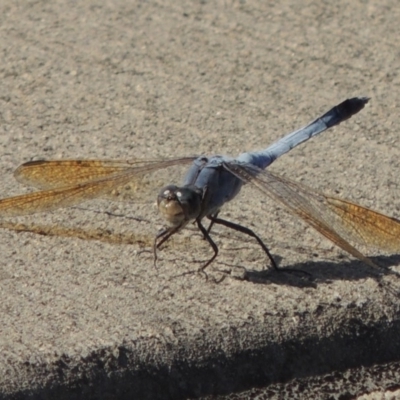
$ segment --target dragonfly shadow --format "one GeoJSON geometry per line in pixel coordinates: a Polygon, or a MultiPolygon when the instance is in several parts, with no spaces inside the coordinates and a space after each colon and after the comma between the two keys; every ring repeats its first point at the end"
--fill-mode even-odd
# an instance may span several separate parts
{"type": "Polygon", "coordinates": [[[377,278],[387,275],[392,275],[399,279],[399,288],[400,286],[400,274],[388,268],[391,266],[400,264],[400,255],[370,257],[372,261],[382,267],[379,272],[358,260],[349,260],[340,262],[320,261],[310,261],[294,264],[289,267],[291,271],[285,271],[286,267],[282,267],[280,271],[271,270],[271,269],[260,271],[246,270],[242,279],[258,284],[268,284],[272,283],[288,285],[300,287],[317,287],[319,283],[327,283],[338,280],[349,281],[355,281],[370,278],[377,278]],[[309,273],[310,277],[303,275],[302,277],[300,270],[309,273]],[[292,272],[299,269],[299,274],[292,272]]]}
{"type": "Polygon", "coordinates": [[[151,223],[151,221],[146,219],[133,216],[127,215],[123,213],[117,213],[109,211],[100,211],[96,209],[88,207],[76,206],[70,208],[73,209],[87,211],[97,214],[102,215],[106,215],[110,217],[117,218],[121,218],[134,221],[141,222],[151,223]]]}

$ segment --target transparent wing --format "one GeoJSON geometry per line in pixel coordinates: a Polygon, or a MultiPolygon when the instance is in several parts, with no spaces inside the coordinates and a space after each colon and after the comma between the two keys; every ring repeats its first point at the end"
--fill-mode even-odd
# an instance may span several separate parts
{"type": "Polygon", "coordinates": [[[294,214],[298,216],[319,232],[341,248],[369,265],[375,267],[379,267],[349,243],[351,242],[393,253],[400,251],[400,221],[351,202],[322,194],[310,188],[272,173],[247,164],[228,163],[224,166],[242,180],[250,183],[266,194],[284,205],[294,214]]]}
{"type": "Polygon", "coordinates": [[[182,166],[192,163],[195,157],[175,159],[119,162],[115,161],[85,160],[35,161],[21,165],[14,174],[18,181],[44,190],[0,200],[0,216],[16,216],[54,210],[60,208],[72,206],[88,200],[103,197],[121,198],[125,196],[134,201],[152,200],[157,193],[153,191],[171,182],[161,182],[157,180],[157,174],[162,171],[165,180],[166,173],[170,173],[169,169],[175,166],[182,166]]]}

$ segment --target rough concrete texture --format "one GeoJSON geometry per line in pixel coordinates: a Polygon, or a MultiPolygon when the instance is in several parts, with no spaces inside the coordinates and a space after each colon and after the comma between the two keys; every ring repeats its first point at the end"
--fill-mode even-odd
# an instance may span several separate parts
{"type": "MultiPolygon", "coordinates": [[[[250,227],[264,239],[281,265],[310,271],[314,281],[292,275],[268,273],[266,257],[252,239],[216,226],[212,236],[220,247],[220,256],[208,270],[209,280],[193,272],[212,254],[194,226],[190,226],[160,250],[158,269],[154,269],[151,242],[162,223],[153,204],[156,195],[138,204],[99,200],[56,212],[1,221],[0,244],[0,382],[1,398],[32,399],[173,399],[238,393],[257,387],[275,387],[287,393],[299,382],[309,398],[348,398],[398,389],[400,352],[400,300],[377,283],[370,268],[350,258],[263,195],[248,187],[225,211],[223,217],[250,227]],[[390,378],[377,381],[375,385],[337,385],[331,394],[322,377],[338,382],[349,371],[356,371],[363,380],[363,368],[379,368],[378,364],[385,364],[390,378]],[[220,285],[212,282],[224,276],[220,285]]],[[[274,171],[328,193],[344,197],[398,218],[400,214],[399,192],[400,58],[400,9],[396,0],[343,1],[143,1],[1,0],[0,5],[0,46],[2,54],[0,88],[0,158],[2,198],[25,191],[11,176],[17,165],[32,159],[88,158],[133,159],[221,153],[235,156],[242,151],[261,148],[305,124],[349,96],[367,95],[372,100],[360,114],[287,154],[270,167],[274,171]]],[[[373,260],[388,268],[381,278],[400,290],[398,256],[369,252],[373,260]]],[[[182,170],[160,177],[164,185],[182,177],[182,170]]],[[[299,391],[293,390],[291,398],[307,398],[299,391]]]]}

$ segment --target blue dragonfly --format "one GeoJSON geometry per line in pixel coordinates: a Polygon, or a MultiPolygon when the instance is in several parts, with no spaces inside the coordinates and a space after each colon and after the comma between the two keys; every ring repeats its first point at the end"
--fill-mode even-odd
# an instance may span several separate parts
{"type": "Polygon", "coordinates": [[[289,134],[263,150],[243,153],[235,158],[220,155],[166,159],[118,161],[102,160],[59,160],[51,161],[41,160],[28,162],[18,167],[14,174],[18,182],[36,187],[39,191],[0,200],[0,217],[7,217],[52,211],[60,208],[73,206],[91,199],[106,197],[117,197],[128,187],[130,199],[134,201],[148,200],[158,183],[152,176],[178,166],[186,166],[187,171],[180,186],[170,184],[159,191],[157,202],[159,211],[168,224],[156,235],[154,241],[154,259],[156,263],[158,248],[172,236],[190,223],[195,223],[213,250],[213,256],[201,266],[200,271],[204,271],[218,255],[218,247],[211,236],[212,224],[219,224],[235,230],[254,238],[266,254],[273,269],[279,269],[268,248],[257,234],[248,228],[218,217],[224,204],[234,199],[245,184],[251,185],[280,203],[342,249],[374,268],[381,268],[356,248],[357,244],[393,253],[400,251],[400,221],[349,201],[323,194],[302,184],[268,171],[267,167],[276,159],[300,144],[348,119],[363,109],[369,99],[362,96],[345,100],[306,126],[289,134]],[[203,222],[206,218],[211,222],[207,229],[203,222]]]}

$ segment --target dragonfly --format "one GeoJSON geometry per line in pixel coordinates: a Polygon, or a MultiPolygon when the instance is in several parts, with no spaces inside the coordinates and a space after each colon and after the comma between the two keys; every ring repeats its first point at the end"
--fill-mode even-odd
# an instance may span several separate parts
{"type": "Polygon", "coordinates": [[[345,100],[304,127],[287,135],[263,150],[242,153],[236,158],[219,155],[147,160],[134,159],[129,161],[93,160],[38,160],[25,163],[17,168],[14,175],[18,182],[35,187],[38,191],[0,200],[0,217],[10,217],[42,212],[49,212],[60,208],[74,206],[92,199],[116,195],[129,185],[132,201],[140,201],[155,193],[153,174],[168,171],[173,167],[180,166],[187,167],[181,186],[170,184],[160,189],[157,199],[158,209],[167,224],[155,237],[153,247],[155,264],[157,259],[157,249],[170,238],[190,223],[195,223],[213,251],[212,257],[198,269],[203,272],[218,256],[218,248],[211,235],[212,225],[219,224],[252,237],[261,247],[274,270],[287,270],[278,266],[269,249],[255,232],[245,226],[220,218],[219,213],[224,205],[235,198],[244,185],[251,185],[283,205],[290,212],[304,221],[343,250],[374,268],[382,268],[356,248],[357,244],[393,253],[400,251],[400,221],[352,202],[321,193],[316,190],[267,170],[276,159],[307,140],[348,119],[363,109],[369,100],[365,97],[356,97],[345,100]],[[204,224],[205,219],[211,221],[207,229],[204,224]]]}

